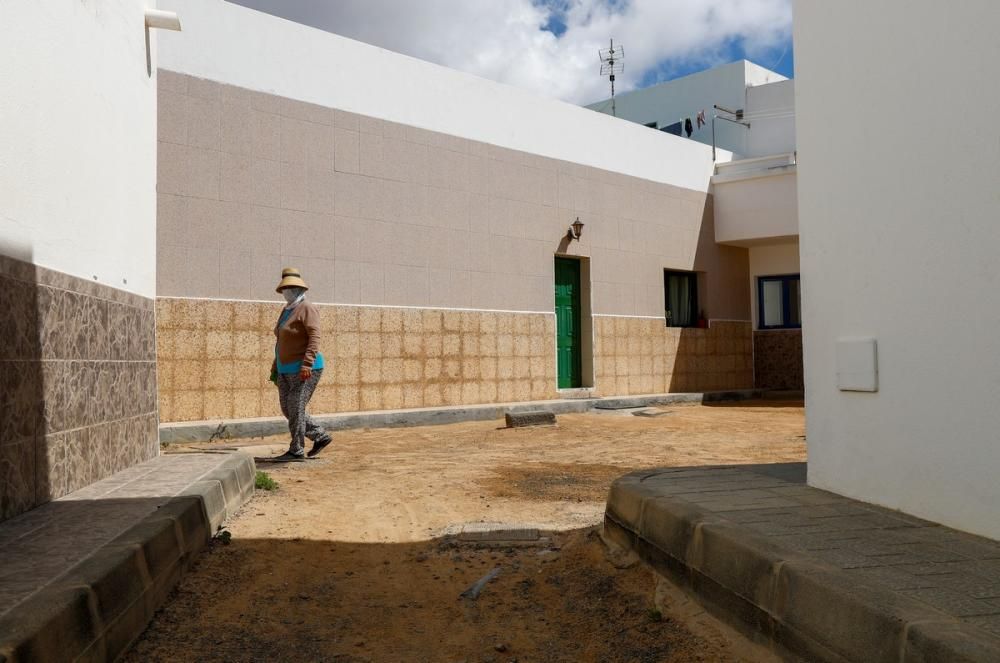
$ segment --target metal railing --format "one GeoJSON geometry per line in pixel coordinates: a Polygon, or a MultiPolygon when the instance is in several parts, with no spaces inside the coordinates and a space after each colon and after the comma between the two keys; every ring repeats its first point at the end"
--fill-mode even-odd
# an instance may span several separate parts
{"type": "Polygon", "coordinates": [[[751,125],[749,121],[743,121],[744,113],[743,109],[731,110],[715,104],[712,107],[717,111],[721,111],[728,115],[721,115],[717,112],[713,113],[712,126],[712,150],[713,162],[717,161],[716,138],[716,120],[721,119],[732,123],[741,125],[749,129],[751,125]]]}

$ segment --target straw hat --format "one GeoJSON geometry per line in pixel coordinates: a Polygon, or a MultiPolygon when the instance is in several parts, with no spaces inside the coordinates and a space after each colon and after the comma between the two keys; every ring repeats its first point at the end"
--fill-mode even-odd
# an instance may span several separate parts
{"type": "Polygon", "coordinates": [[[299,287],[308,290],[308,287],[301,277],[300,270],[296,268],[284,268],[282,271],[282,278],[276,289],[276,292],[281,292],[284,288],[291,287],[299,287]]]}

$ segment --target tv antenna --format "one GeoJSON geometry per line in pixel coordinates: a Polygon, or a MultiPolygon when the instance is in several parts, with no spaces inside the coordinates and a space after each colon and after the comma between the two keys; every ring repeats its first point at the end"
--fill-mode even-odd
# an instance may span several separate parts
{"type": "Polygon", "coordinates": [[[612,38],[608,49],[599,49],[599,55],[601,62],[601,76],[608,76],[611,88],[612,115],[616,117],[615,91],[615,86],[616,74],[623,72],[624,49],[621,45],[616,48],[612,38]]]}

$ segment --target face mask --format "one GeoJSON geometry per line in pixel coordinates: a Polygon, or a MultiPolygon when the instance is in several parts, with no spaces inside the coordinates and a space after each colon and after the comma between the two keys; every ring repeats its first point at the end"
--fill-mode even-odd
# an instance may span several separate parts
{"type": "Polygon", "coordinates": [[[282,290],[282,294],[286,302],[290,304],[295,301],[298,297],[300,293],[300,289],[296,288],[286,288],[282,290]]]}

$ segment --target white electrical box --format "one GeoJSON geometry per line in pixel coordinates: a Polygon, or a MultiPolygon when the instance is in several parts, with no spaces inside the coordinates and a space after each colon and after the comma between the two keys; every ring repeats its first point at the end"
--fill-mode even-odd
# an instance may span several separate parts
{"type": "Polygon", "coordinates": [[[878,386],[877,351],[876,338],[839,338],[836,343],[836,355],[837,387],[842,391],[877,392],[878,386]]]}

